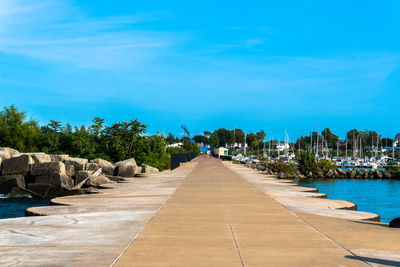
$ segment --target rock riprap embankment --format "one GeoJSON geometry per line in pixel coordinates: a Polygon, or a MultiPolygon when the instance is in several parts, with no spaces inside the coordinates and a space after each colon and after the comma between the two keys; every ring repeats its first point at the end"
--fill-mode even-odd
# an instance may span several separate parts
{"type": "Polygon", "coordinates": [[[43,198],[76,194],[89,193],[93,193],[103,184],[119,181],[121,177],[134,177],[136,176],[145,177],[153,173],[158,173],[158,169],[145,164],[139,166],[133,158],[118,162],[114,164],[106,160],[97,158],[89,161],[88,159],[69,157],[69,155],[51,155],[43,153],[21,153],[14,149],[6,147],[0,147],[0,194],[12,194],[29,193],[34,196],[43,198]]]}

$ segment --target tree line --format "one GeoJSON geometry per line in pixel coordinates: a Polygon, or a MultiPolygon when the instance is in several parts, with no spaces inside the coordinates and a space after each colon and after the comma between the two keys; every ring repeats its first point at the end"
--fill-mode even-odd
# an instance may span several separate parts
{"type": "MultiPolygon", "coordinates": [[[[339,148],[340,151],[349,150],[353,150],[354,144],[358,150],[360,146],[365,147],[367,146],[376,148],[379,147],[392,147],[394,141],[398,141],[400,146],[400,133],[396,135],[394,139],[387,137],[383,137],[375,131],[366,129],[363,130],[353,129],[347,132],[345,140],[340,140],[338,135],[334,134],[329,128],[325,128],[319,134],[315,131],[311,132],[310,135],[300,137],[295,141],[291,142],[291,149],[302,150],[316,150],[317,144],[319,148],[324,147],[333,150],[339,148]]],[[[257,132],[245,134],[243,130],[236,128],[232,130],[221,128],[212,132],[208,131],[204,131],[203,134],[195,135],[192,139],[197,143],[207,144],[213,147],[225,147],[234,148],[243,147],[245,143],[248,149],[253,150],[263,149],[264,147],[269,148],[270,143],[272,150],[278,144],[279,140],[265,140],[266,134],[263,129],[257,132]]],[[[167,143],[172,144],[189,138],[187,137],[179,138],[174,136],[171,132],[166,139],[167,143]]]]}
{"type": "MultiPolygon", "coordinates": [[[[237,128],[230,130],[224,128],[220,128],[212,132],[208,131],[204,131],[203,134],[193,136],[193,140],[197,143],[207,144],[213,147],[228,147],[232,148],[237,147],[243,147],[246,142],[248,147],[255,150],[256,149],[264,146],[266,134],[263,129],[255,133],[250,133],[246,134],[243,130],[237,128]]],[[[171,133],[169,133],[166,139],[168,144],[172,144],[186,139],[189,137],[184,137],[180,138],[176,137],[171,133]]]]}
{"type": "Polygon", "coordinates": [[[50,123],[44,126],[40,126],[38,122],[32,119],[27,119],[26,113],[19,111],[14,105],[3,109],[0,113],[0,146],[5,147],[11,147],[22,152],[44,152],[50,154],[68,154],[75,157],[80,157],[90,159],[97,158],[101,158],[115,162],[134,157],[138,164],[144,163],[158,168],[161,170],[169,168],[170,162],[170,155],[173,153],[199,152],[197,145],[187,142],[180,148],[167,148],[167,141],[162,135],[158,134],[147,136],[147,125],[135,120],[116,122],[109,126],[106,125],[104,119],[98,117],[94,118],[90,126],[73,127],[67,122],[64,126],[60,121],[51,120],[50,123]]]}

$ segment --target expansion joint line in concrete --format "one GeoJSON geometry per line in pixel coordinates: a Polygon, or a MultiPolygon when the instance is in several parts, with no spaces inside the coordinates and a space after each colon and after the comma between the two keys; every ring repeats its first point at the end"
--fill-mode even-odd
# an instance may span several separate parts
{"type": "Polygon", "coordinates": [[[290,210],[285,206],[281,205],[285,208],[290,212],[296,216],[304,223],[327,238],[332,242],[334,243],[351,254],[359,260],[371,267],[373,267],[374,266],[370,264],[353,252],[342,245],[334,239],[317,228],[308,222],[303,218],[299,215],[290,210]]]}
{"type": "MultiPolygon", "coordinates": [[[[338,246],[345,250],[364,263],[368,266],[374,267],[370,264],[353,252],[342,245],[334,239],[317,228],[311,224],[299,215],[289,209],[284,205],[283,205],[276,200],[272,198],[276,203],[282,206],[292,214],[298,218],[304,223],[319,233],[324,236],[332,242],[338,246]]],[[[258,190],[263,193],[266,194],[261,189],[255,186],[251,183],[249,183],[253,186],[258,190]]],[[[245,178],[241,173],[235,172],[236,173],[243,179],[245,179],[245,178]]]]}
{"type": "MultiPolygon", "coordinates": [[[[234,230],[233,230],[231,218],[228,211],[224,208],[224,213],[229,223],[229,225],[233,240],[237,251],[241,262],[242,267],[246,266],[244,264],[244,263],[240,250],[239,246],[234,230]]],[[[219,199],[221,203],[224,203],[220,195],[219,198],[219,199]]]]}
{"type": "Polygon", "coordinates": [[[235,233],[232,226],[231,220],[229,214],[227,214],[227,217],[228,219],[231,232],[235,245],[236,248],[241,262],[241,264],[243,267],[245,266],[244,263],[242,256],[240,252],[239,246],[237,240],[235,233]]]}
{"type": "Polygon", "coordinates": [[[186,178],[191,174],[194,169],[194,167],[184,178],[184,179],[176,188],[173,194],[171,194],[168,198],[156,211],[151,217],[148,222],[144,224],[141,228],[130,240],[124,249],[121,253],[114,261],[110,266],[111,267],[115,266],[115,265],[118,261],[125,253],[132,244],[134,241],[143,231],[150,223],[153,219],[158,213],[166,204],[172,197],[175,193],[177,189],[181,186],[186,178]]]}

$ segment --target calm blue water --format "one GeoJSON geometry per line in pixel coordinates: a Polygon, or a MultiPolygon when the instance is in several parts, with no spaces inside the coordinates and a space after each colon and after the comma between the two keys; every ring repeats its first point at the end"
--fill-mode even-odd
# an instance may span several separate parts
{"type": "Polygon", "coordinates": [[[359,211],[371,212],[380,215],[382,222],[389,222],[393,219],[400,216],[400,181],[396,180],[347,179],[346,179],[315,179],[298,179],[294,181],[301,186],[318,188],[321,193],[327,194],[329,199],[346,200],[357,204],[359,211]]]}
{"type": "Polygon", "coordinates": [[[6,198],[5,196],[0,194],[0,219],[20,217],[23,217],[25,214],[25,209],[36,206],[48,206],[49,204],[49,200],[47,199],[43,199],[33,198],[25,196],[17,197],[6,198]]]}

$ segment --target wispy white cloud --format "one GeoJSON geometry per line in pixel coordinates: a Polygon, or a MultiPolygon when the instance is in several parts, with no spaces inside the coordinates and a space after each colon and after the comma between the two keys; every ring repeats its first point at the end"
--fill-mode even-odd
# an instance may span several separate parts
{"type": "Polygon", "coordinates": [[[127,26],[153,20],[163,15],[159,13],[145,13],[129,16],[94,18],[88,16],[66,2],[42,1],[38,4],[25,0],[5,0],[0,2],[0,21],[2,26],[0,30],[0,51],[4,53],[12,53],[49,61],[69,63],[82,68],[107,69],[128,67],[156,57],[172,46],[176,39],[172,34],[161,32],[155,32],[143,30],[132,30],[127,26]]]}

